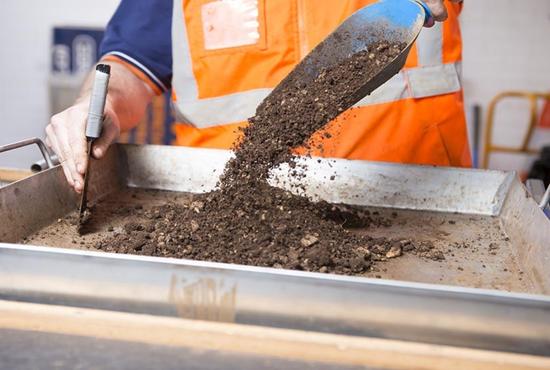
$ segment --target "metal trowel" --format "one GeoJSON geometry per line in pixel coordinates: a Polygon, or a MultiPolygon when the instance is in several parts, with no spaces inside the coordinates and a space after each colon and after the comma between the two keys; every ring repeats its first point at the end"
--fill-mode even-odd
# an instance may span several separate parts
{"type": "Polygon", "coordinates": [[[382,0],[357,11],[348,18],[333,32],[310,52],[278,86],[271,94],[275,94],[286,85],[294,83],[298,79],[307,85],[316,79],[322,71],[333,66],[337,65],[354,54],[365,50],[374,42],[383,40],[407,44],[400,55],[386,64],[378,74],[368,80],[347,99],[350,104],[344,110],[350,107],[382,85],[402,69],[413,44],[425,24],[431,20],[432,16],[430,11],[426,4],[418,0],[382,0]]]}
{"type": "Polygon", "coordinates": [[[84,176],[84,184],[79,207],[78,229],[80,233],[82,226],[90,219],[90,212],[87,206],[88,187],[90,163],[91,159],[93,141],[100,137],[102,130],[104,118],[104,112],[110,74],[110,66],[105,64],[98,64],[95,72],[90,102],[89,111],[86,124],[87,154],[88,158],[87,165],[84,176]]]}

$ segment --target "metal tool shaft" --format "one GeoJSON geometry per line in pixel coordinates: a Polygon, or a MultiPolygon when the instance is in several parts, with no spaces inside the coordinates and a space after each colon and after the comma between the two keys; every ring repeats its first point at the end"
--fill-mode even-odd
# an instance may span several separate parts
{"type": "Polygon", "coordinates": [[[79,213],[79,227],[88,219],[83,217],[87,207],[87,194],[88,188],[89,170],[91,158],[93,141],[101,136],[102,129],[103,125],[105,105],[107,94],[110,75],[110,66],[105,64],[97,65],[91,94],[89,110],[86,127],[87,151],[88,160],[84,176],[84,184],[80,202],[79,213]]]}
{"type": "MultiPolygon", "coordinates": [[[[87,195],[88,181],[89,165],[88,165],[85,172],[84,177],[84,183],[79,210],[80,220],[87,206],[87,195]]],[[[91,140],[87,140],[87,141],[88,164],[91,159],[91,150],[93,141],[91,140]]]]}

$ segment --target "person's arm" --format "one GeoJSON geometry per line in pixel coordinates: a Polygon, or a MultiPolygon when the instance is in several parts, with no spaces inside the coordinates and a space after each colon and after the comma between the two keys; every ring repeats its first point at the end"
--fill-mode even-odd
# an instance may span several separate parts
{"type": "MultiPolygon", "coordinates": [[[[94,142],[92,153],[95,158],[101,158],[116,139],[121,131],[134,127],[143,115],[148,104],[155,94],[160,94],[170,89],[172,72],[171,35],[172,1],[162,0],[122,0],[106,28],[105,35],[100,47],[101,62],[111,65],[111,74],[105,109],[106,118],[101,137],[94,142]]],[[[93,75],[89,75],[77,101],[68,109],[52,117],[46,129],[46,141],[60,159],[67,181],[77,192],[81,192],[83,187],[83,175],[87,165],[85,129],[93,75]]]]}
{"type": "MultiPolygon", "coordinates": [[[[139,122],[154,94],[151,88],[143,81],[136,76],[122,64],[102,61],[111,66],[111,75],[105,107],[105,121],[101,137],[94,142],[92,153],[94,157],[99,159],[104,155],[108,148],[118,137],[121,130],[131,129],[139,122]]],[[[77,192],[81,192],[83,187],[83,177],[87,164],[85,128],[93,79],[93,74],[89,74],[79,96],[74,105],[52,117],[50,122],[46,129],[46,143],[58,156],[68,182],[77,192]]]]}
{"type": "MultiPolygon", "coordinates": [[[[424,1],[431,11],[433,18],[425,27],[432,27],[435,22],[442,22],[446,20],[448,16],[447,10],[444,3],[444,0],[424,0],[424,1]]],[[[459,3],[463,2],[463,0],[448,0],[454,3],[459,3]]]]}

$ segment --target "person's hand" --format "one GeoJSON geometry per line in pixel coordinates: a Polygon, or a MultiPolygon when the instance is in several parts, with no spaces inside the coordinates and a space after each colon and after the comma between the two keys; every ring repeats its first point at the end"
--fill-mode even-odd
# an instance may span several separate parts
{"type": "MultiPolygon", "coordinates": [[[[446,20],[448,16],[447,10],[444,3],[444,0],[424,0],[425,3],[432,12],[432,18],[426,23],[425,27],[431,27],[437,22],[442,22],[446,20]]],[[[454,3],[459,3],[464,0],[448,0],[454,3]]]]}
{"type": "MultiPolygon", "coordinates": [[[[76,192],[81,193],[83,189],[84,181],[83,177],[87,166],[87,144],[85,134],[86,123],[89,106],[89,96],[82,96],[74,105],[52,117],[50,122],[46,128],[46,144],[57,154],[68,182],[73,187],[76,192]]],[[[92,154],[95,158],[99,159],[104,156],[109,146],[118,138],[120,131],[120,126],[116,115],[110,107],[109,99],[107,99],[105,111],[106,118],[104,122],[101,137],[94,141],[92,150],[92,154]]]]}

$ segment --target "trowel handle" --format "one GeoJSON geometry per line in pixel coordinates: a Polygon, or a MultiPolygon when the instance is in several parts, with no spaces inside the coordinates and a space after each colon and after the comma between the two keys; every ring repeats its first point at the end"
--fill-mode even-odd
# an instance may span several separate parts
{"type": "Polygon", "coordinates": [[[424,24],[432,23],[431,21],[433,18],[432,12],[431,11],[425,2],[420,0],[416,0],[416,2],[420,4],[424,10],[425,12],[425,19],[424,24]]]}
{"type": "Polygon", "coordinates": [[[91,140],[99,138],[101,134],[102,129],[104,112],[110,74],[110,66],[105,64],[98,64],[95,72],[91,96],[86,128],[86,137],[91,140]]]}

